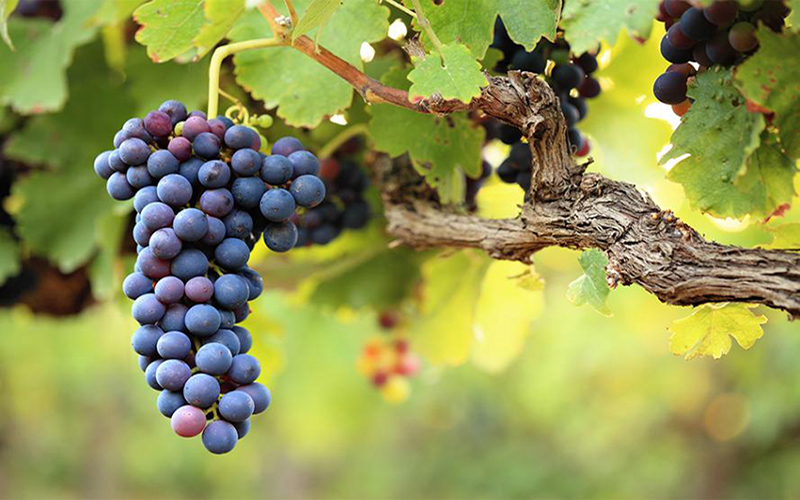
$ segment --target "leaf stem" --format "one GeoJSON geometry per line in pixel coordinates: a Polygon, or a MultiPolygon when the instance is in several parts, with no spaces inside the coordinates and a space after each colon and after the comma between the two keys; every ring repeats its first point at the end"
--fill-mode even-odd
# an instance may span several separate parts
{"type": "Polygon", "coordinates": [[[412,17],[412,18],[417,19],[417,14],[413,10],[409,9],[396,0],[379,0],[379,2],[384,2],[389,4],[393,6],[412,17]]]}
{"type": "Polygon", "coordinates": [[[214,118],[218,113],[218,102],[220,93],[219,82],[221,67],[223,60],[230,55],[243,51],[262,48],[289,45],[283,38],[269,38],[267,39],[257,39],[224,45],[216,49],[211,58],[209,69],[208,104],[208,116],[214,118]]]}
{"type": "Polygon", "coordinates": [[[417,18],[417,21],[419,25],[430,39],[439,54],[443,57],[443,44],[435,33],[430,23],[423,13],[420,0],[411,0],[414,6],[417,18]]]}
{"type": "Polygon", "coordinates": [[[335,136],[317,151],[317,156],[320,160],[328,158],[334,154],[338,149],[350,139],[359,135],[366,135],[368,131],[367,125],[362,123],[350,126],[335,136]]]}
{"type": "Polygon", "coordinates": [[[281,16],[272,4],[270,0],[265,0],[257,6],[258,10],[269,24],[275,37],[283,37],[285,34],[285,28],[275,20],[281,16]]]}
{"type": "Polygon", "coordinates": [[[284,0],[285,5],[289,13],[292,24],[292,28],[293,27],[297,26],[298,22],[298,16],[293,4],[292,0],[284,0]]]}

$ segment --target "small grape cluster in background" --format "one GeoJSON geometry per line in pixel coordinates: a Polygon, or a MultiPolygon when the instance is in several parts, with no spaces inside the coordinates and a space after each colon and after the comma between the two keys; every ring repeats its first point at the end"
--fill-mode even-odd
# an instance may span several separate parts
{"type": "MultiPolygon", "coordinates": [[[[542,74],[559,98],[561,108],[568,127],[567,138],[575,156],[584,157],[588,155],[591,147],[588,139],[577,128],[578,123],[585,118],[588,113],[587,99],[597,98],[602,91],[599,81],[591,75],[598,69],[597,51],[584,53],[578,56],[571,54],[569,43],[561,37],[554,42],[543,39],[533,51],[528,51],[511,40],[501,20],[498,18],[495,25],[494,39],[492,47],[501,50],[504,56],[496,67],[497,71],[519,70],[542,74]]],[[[527,145],[521,142],[521,134],[519,130],[509,125],[490,122],[487,126],[488,137],[499,139],[512,147],[510,155],[497,169],[498,176],[506,183],[516,183],[526,190],[530,189],[532,156],[527,145]]]]}
{"type": "Polygon", "coordinates": [[[191,437],[201,434],[204,446],[213,453],[229,453],[250,428],[250,417],[267,409],[272,398],[267,388],[256,381],[262,371],[258,360],[247,353],[253,344],[251,334],[239,325],[250,313],[248,302],[262,294],[263,282],[259,273],[248,266],[251,251],[261,237],[272,251],[285,252],[296,246],[298,231],[291,219],[298,209],[311,209],[323,201],[326,187],[318,177],[319,162],[297,139],[289,137],[276,141],[269,156],[261,153],[262,139],[255,130],[222,116],[208,120],[200,110],[189,113],[179,101],[168,101],[145,117],[128,119],[114,138],[114,149],[98,155],[93,170],[106,181],[108,193],[116,200],[132,200],[137,215],[133,233],[138,255],[133,273],[124,280],[123,293],[133,301],[132,316],[142,326],[133,333],[132,344],[148,385],[160,392],[156,404],[178,436],[191,437]]]}
{"type": "Polygon", "coordinates": [[[358,361],[358,369],[380,392],[386,401],[396,403],[405,401],[410,393],[410,385],[408,379],[418,373],[421,367],[421,359],[411,351],[409,339],[402,334],[399,325],[401,320],[398,313],[393,311],[383,311],[378,318],[379,325],[386,334],[368,339],[364,345],[361,356],[358,361]]]}
{"type": "Polygon", "coordinates": [[[672,64],[656,79],[653,89],[654,94],[659,101],[673,106],[673,111],[680,116],[685,115],[692,103],[687,97],[687,81],[698,72],[714,66],[729,66],[738,65],[758,49],[758,41],[755,34],[758,24],[762,23],[775,32],[781,32],[789,11],[782,0],[751,0],[740,4],[732,0],[719,0],[706,7],[694,6],[691,1],[675,0],[663,0],[660,4],[657,20],[663,22],[667,31],[661,42],[661,55],[672,64]]]}

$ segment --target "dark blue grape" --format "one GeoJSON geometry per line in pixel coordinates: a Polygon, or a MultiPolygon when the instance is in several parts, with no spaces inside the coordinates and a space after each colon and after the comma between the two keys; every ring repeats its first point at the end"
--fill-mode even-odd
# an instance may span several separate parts
{"type": "Polygon", "coordinates": [[[706,44],[706,53],[711,61],[718,65],[728,66],[732,64],[736,61],[737,52],[730,43],[728,34],[724,29],[711,38],[706,44]]]}
{"type": "Polygon", "coordinates": [[[177,158],[167,150],[159,150],[151,154],[147,161],[147,170],[152,177],[158,179],[170,174],[174,174],[178,173],[180,164],[177,158]]]}
{"type": "Polygon", "coordinates": [[[679,49],[673,46],[666,35],[662,38],[660,48],[662,56],[668,61],[676,64],[689,62],[692,58],[693,49],[679,49]]]}
{"type": "Polygon", "coordinates": [[[285,221],[293,215],[296,207],[295,203],[295,199],[289,191],[281,188],[275,188],[267,191],[262,197],[259,205],[261,213],[266,219],[275,222],[285,221]]]}
{"type": "Polygon", "coordinates": [[[220,140],[214,133],[208,132],[203,132],[196,137],[193,142],[193,149],[196,155],[207,160],[218,158],[220,153],[220,140]]]}
{"type": "Polygon", "coordinates": [[[568,127],[574,126],[579,120],[580,116],[578,110],[571,104],[567,101],[563,100],[560,103],[560,107],[565,118],[568,127]]]}
{"type": "Polygon", "coordinates": [[[161,201],[173,207],[179,207],[188,203],[192,196],[192,187],[189,180],[181,174],[169,174],[164,177],[158,182],[157,189],[158,196],[161,201]]]}
{"type": "Polygon", "coordinates": [[[202,346],[197,352],[195,356],[195,363],[200,371],[213,375],[221,375],[227,372],[231,365],[233,356],[228,348],[221,344],[217,343],[209,343],[202,346]]]}
{"type": "Polygon", "coordinates": [[[252,233],[253,227],[253,218],[246,212],[238,210],[234,210],[223,219],[226,229],[226,236],[243,239],[252,233]]]}
{"type": "Polygon", "coordinates": [[[141,213],[144,208],[151,203],[158,202],[158,198],[156,188],[155,186],[147,186],[137,191],[133,201],[134,208],[137,213],[141,213]]]}
{"type": "Polygon", "coordinates": [[[680,18],[681,31],[686,35],[691,38],[699,41],[708,39],[712,37],[718,28],[706,18],[701,8],[691,7],[684,12],[680,18]]]}
{"type": "Polygon", "coordinates": [[[511,67],[514,69],[536,73],[544,73],[547,63],[547,59],[538,51],[527,52],[523,50],[518,50],[511,59],[511,67]]]}
{"type": "Polygon", "coordinates": [[[257,359],[248,354],[240,354],[233,357],[231,365],[229,370],[228,375],[232,381],[238,384],[251,384],[257,379],[261,372],[261,368],[257,359]]]}
{"type": "Polygon", "coordinates": [[[205,409],[210,407],[218,399],[220,392],[220,385],[216,378],[203,373],[196,373],[190,377],[183,387],[183,398],[190,404],[199,408],[205,409]]]}
{"type": "Polygon", "coordinates": [[[157,370],[164,360],[158,359],[151,362],[147,367],[145,371],[145,379],[147,384],[152,388],[159,391],[163,389],[158,383],[156,377],[157,370]]]}
{"type": "Polygon", "coordinates": [[[231,311],[226,309],[221,309],[220,312],[221,318],[221,322],[220,329],[228,329],[232,328],[235,324],[236,320],[235,314],[231,311]]]}
{"type": "Polygon", "coordinates": [[[182,243],[180,239],[172,228],[162,228],[153,233],[149,240],[149,247],[155,256],[161,259],[170,260],[177,256],[182,251],[182,243]]]}
{"type": "Polygon", "coordinates": [[[167,359],[157,368],[156,375],[156,380],[162,388],[172,391],[182,391],[185,384],[191,376],[191,368],[183,361],[175,359],[167,359]]]}
{"type": "Polygon", "coordinates": [[[224,222],[216,217],[209,216],[208,221],[209,229],[205,236],[201,239],[201,243],[211,246],[217,245],[225,238],[226,230],[224,222]]]}
{"type": "Polygon", "coordinates": [[[225,162],[218,160],[213,160],[207,162],[202,165],[198,173],[198,180],[201,185],[208,188],[220,188],[226,186],[231,177],[231,170],[225,162]]]}
{"type": "Polygon", "coordinates": [[[119,150],[118,149],[111,152],[108,158],[108,162],[111,169],[117,172],[121,172],[123,173],[127,170],[128,166],[121,158],[119,154],[119,150]]]}
{"type": "Polygon", "coordinates": [[[249,289],[245,279],[237,275],[231,274],[226,274],[217,279],[214,283],[214,298],[221,306],[229,309],[233,309],[242,306],[247,302],[249,295],[249,289]]]}
{"type": "Polygon", "coordinates": [[[185,318],[186,327],[190,332],[202,337],[209,336],[215,333],[219,328],[221,321],[220,315],[216,308],[212,306],[204,304],[199,304],[191,307],[187,312],[185,318]]]}
{"type": "Polygon", "coordinates": [[[249,432],[251,425],[250,419],[248,418],[242,422],[232,423],[236,430],[239,440],[243,439],[249,432]]]}
{"type": "Polygon", "coordinates": [[[157,408],[165,417],[171,417],[177,409],[187,404],[181,392],[174,392],[167,390],[162,390],[157,399],[157,408]]]}
{"type": "Polygon", "coordinates": [[[153,292],[153,281],[140,272],[133,272],[127,276],[123,282],[123,293],[130,299],[134,300],[144,294],[153,292]]]}
{"type": "Polygon", "coordinates": [[[229,118],[223,115],[218,115],[215,120],[219,120],[219,121],[224,124],[226,130],[231,127],[234,126],[234,122],[229,118]]]}
{"type": "Polygon", "coordinates": [[[241,346],[237,335],[229,329],[221,328],[212,336],[205,339],[204,343],[217,343],[226,347],[230,352],[232,356],[239,354],[241,346]]]}
{"type": "Polygon", "coordinates": [[[272,155],[281,155],[287,157],[294,152],[304,150],[302,143],[298,139],[288,136],[278,139],[273,145],[271,151],[272,155]]]}
{"type": "Polygon", "coordinates": [[[215,420],[207,425],[202,434],[202,440],[203,444],[207,450],[215,454],[222,454],[227,453],[233,450],[238,440],[238,434],[235,428],[231,423],[221,420],[215,420]]]}
{"type": "Polygon", "coordinates": [[[565,90],[569,90],[578,87],[584,79],[585,75],[584,71],[579,66],[572,64],[557,64],[552,71],[552,78],[558,86],[565,90]]]}
{"type": "Polygon", "coordinates": [[[303,175],[318,175],[320,167],[319,161],[315,155],[307,151],[296,151],[288,156],[289,161],[292,163],[293,169],[292,177],[296,178],[303,175]]]}
{"type": "MultiPolygon", "coordinates": [[[[253,209],[259,206],[259,203],[266,190],[264,182],[258,177],[243,177],[235,180],[232,185],[231,191],[233,199],[238,206],[247,209],[253,209]]],[[[238,152],[251,151],[253,150],[241,150],[238,152]]]]}
{"type": "Polygon", "coordinates": [[[143,356],[151,357],[155,357],[157,353],[157,342],[164,333],[162,329],[153,325],[144,325],[137,329],[132,335],[131,342],[133,348],[135,352],[143,356]]]}
{"type": "Polygon", "coordinates": [[[186,282],[193,277],[204,275],[208,270],[209,262],[204,253],[196,249],[188,248],[183,250],[172,260],[170,270],[173,275],[186,282]]]}
{"type": "Polygon", "coordinates": [[[156,202],[147,205],[141,212],[142,217],[141,221],[149,230],[154,231],[171,226],[175,217],[175,214],[172,208],[168,205],[162,202],[156,202]]]}
{"type": "Polygon", "coordinates": [[[121,159],[128,165],[141,165],[145,163],[150,155],[150,148],[144,141],[138,138],[129,138],[122,142],[119,148],[119,154],[121,159]]]}
{"type": "Polygon", "coordinates": [[[249,351],[253,346],[253,337],[247,329],[240,326],[235,326],[230,329],[236,336],[239,340],[239,354],[243,354],[249,351]]]}
{"type": "Polygon", "coordinates": [[[168,276],[163,278],[162,278],[156,283],[155,290],[155,294],[159,301],[165,304],[171,304],[180,301],[184,295],[184,283],[178,278],[174,276],[168,276]]]}
{"type": "Polygon", "coordinates": [[[685,75],[676,71],[668,71],[658,77],[654,83],[653,91],[657,99],[663,103],[673,105],[678,104],[686,100],[687,86],[687,79],[685,75]]]}
{"type": "Polygon", "coordinates": [[[290,221],[276,223],[272,223],[267,226],[264,232],[263,238],[267,247],[276,252],[285,252],[291,250],[295,245],[297,241],[297,227],[290,221]]]}
{"type": "Polygon", "coordinates": [[[113,199],[121,201],[127,200],[133,197],[135,193],[135,191],[126,178],[125,174],[118,172],[114,172],[108,179],[106,183],[107,192],[113,199]]]}
{"type": "Polygon", "coordinates": [[[185,286],[185,295],[190,300],[197,303],[201,303],[209,301],[213,296],[213,290],[214,292],[213,283],[208,278],[201,276],[200,276],[189,279],[185,286]]]}
{"type": "Polygon", "coordinates": [[[248,304],[245,304],[233,310],[234,316],[234,323],[240,323],[246,320],[250,313],[250,309],[248,304]]]}
{"type": "Polygon", "coordinates": [[[235,391],[241,391],[246,393],[251,397],[254,402],[254,414],[259,414],[266,410],[269,406],[271,402],[271,395],[268,389],[262,384],[256,382],[251,384],[238,387],[235,391]]]}
{"type": "Polygon", "coordinates": [[[164,331],[185,331],[186,328],[184,320],[189,307],[183,304],[172,304],[167,309],[159,324],[164,331]]]}
{"type": "Polygon", "coordinates": [[[292,164],[286,157],[279,155],[271,155],[263,159],[260,175],[263,180],[269,184],[275,186],[282,185],[289,181],[292,177],[294,169],[292,164]]]}
{"type": "Polygon", "coordinates": [[[155,279],[159,279],[170,274],[170,262],[155,256],[151,249],[145,248],[138,256],[136,261],[142,273],[149,278],[155,279]]]}
{"type": "Polygon", "coordinates": [[[231,167],[233,171],[242,176],[250,176],[255,174],[260,171],[262,162],[261,157],[258,152],[251,149],[240,149],[233,154],[231,158],[231,167]]]}
{"type": "Polygon", "coordinates": [[[257,133],[248,127],[241,125],[235,125],[227,129],[224,136],[224,143],[230,148],[238,150],[239,149],[251,148],[259,139],[257,133]]]}
{"type": "Polygon", "coordinates": [[[175,217],[173,224],[173,228],[178,237],[185,242],[191,242],[198,241],[208,232],[208,220],[206,214],[200,210],[193,208],[188,208],[179,212],[175,217]]]}
{"type": "Polygon", "coordinates": [[[250,258],[250,251],[246,244],[241,240],[236,238],[227,238],[220,243],[214,251],[214,257],[217,264],[225,270],[236,270],[245,266],[250,258]]]}
{"type": "Polygon", "coordinates": [[[218,408],[221,417],[230,422],[243,422],[253,414],[255,406],[253,399],[245,392],[241,391],[232,391],[222,396],[219,402],[218,408]]]}
{"type": "Polygon", "coordinates": [[[204,162],[200,159],[196,158],[192,158],[180,164],[179,170],[179,174],[189,181],[190,185],[193,187],[199,187],[200,185],[198,178],[198,173],[204,162]]]}
{"type": "Polygon", "coordinates": [[[93,166],[96,174],[103,179],[107,180],[114,172],[114,171],[109,164],[109,157],[113,151],[106,151],[98,155],[95,160],[93,166]]]}
{"type": "Polygon", "coordinates": [[[248,267],[243,267],[237,271],[237,274],[245,279],[247,283],[249,292],[248,301],[254,300],[260,296],[263,291],[263,280],[260,274],[256,271],[248,267]]]}
{"type": "Polygon", "coordinates": [[[147,366],[153,361],[153,358],[152,358],[145,356],[139,355],[138,358],[138,364],[142,372],[146,371],[147,366]]]}
{"type": "Polygon", "coordinates": [[[339,228],[330,223],[326,223],[313,230],[311,234],[311,238],[314,244],[319,245],[326,245],[335,239],[340,233],[339,228]]]}
{"type": "Polygon", "coordinates": [[[134,240],[138,245],[143,246],[148,246],[149,240],[152,236],[152,231],[141,221],[135,224],[132,232],[134,240]]]}
{"type": "Polygon", "coordinates": [[[156,347],[159,356],[166,359],[185,359],[190,353],[192,345],[191,341],[187,335],[179,331],[169,331],[162,335],[158,340],[156,347]]]}
{"type": "Polygon", "coordinates": [[[176,100],[167,100],[159,106],[158,111],[165,113],[170,117],[173,128],[178,122],[184,121],[187,117],[187,110],[184,104],[176,100]]]}
{"type": "Polygon", "coordinates": [[[154,324],[162,318],[166,310],[165,306],[157,299],[154,293],[148,293],[137,298],[132,305],[132,317],[142,325],[154,324]]]}
{"type": "Polygon", "coordinates": [[[293,197],[297,204],[303,207],[308,208],[314,207],[324,200],[326,192],[324,183],[317,177],[313,175],[302,175],[294,180],[290,188],[293,197]]]}
{"type": "Polygon", "coordinates": [[[234,206],[234,198],[232,194],[228,189],[222,188],[206,190],[201,196],[199,202],[200,209],[207,214],[219,218],[221,218],[230,213],[234,206]]]}

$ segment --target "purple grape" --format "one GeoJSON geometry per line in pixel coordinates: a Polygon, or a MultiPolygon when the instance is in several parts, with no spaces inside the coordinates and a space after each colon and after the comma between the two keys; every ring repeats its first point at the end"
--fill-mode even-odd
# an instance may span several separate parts
{"type": "Polygon", "coordinates": [[[180,279],[174,276],[169,276],[162,278],[156,283],[155,290],[155,294],[159,301],[167,305],[180,301],[184,295],[184,284],[180,279]]]}
{"type": "Polygon", "coordinates": [[[192,187],[189,181],[181,175],[177,174],[169,174],[164,177],[158,182],[157,189],[158,196],[161,201],[173,207],[179,207],[185,205],[190,201],[192,194],[192,187]]]}
{"type": "Polygon", "coordinates": [[[221,375],[226,373],[231,366],[233,357],[229,349],[223,345],[218,343],[209,343],[202,346],[196,353],[195,360],[197,367],[200,371],[212,375],[221,375]]]}
{"type": "Polygon", "coordinates": [[[249,289],[245,279],[235,274],[226,274],[217,279],[214,283],[214,300],[223,307],[230,309],[234,309],[243,305],[247,302],[249,295],[249,289]]]}
{"type": "Polygon", "coordinates": [[[295,178],[305,175],[318,175],[320,167],[319,162],[315,155],[307,151],[296,151],[288,156],[288,159],[293,167],[293,172],[292,177],[295,178]]]}
{"type": "Polygon", "coordinates": [[[215,217],[209,216],[208,219],[208,231],[204,237],[200,241],[204,244],[212,247],[220,243],[225,238],[226,232],[226,228],[223,221],[215,217]]]}
{"type": "Polygon", "coordinates": [[[131,186],[126,178],[125,174],[118,172],[114,172],[108,179],[106,183],[107,192],[114,200],[122,201],[130,199],[134,196],[135,192],[134,188],[131,186]]]}
{"type": "Polygon", "coordinates": [[[156,356],[157,352],[157,345],[158,341],[164,333],[162,329],[156,326],[148,324],[140,327],[132,334],[131,343],[134,351],[143,356],[146,356],[151,358],[156,356]]]}
{"type": "Polygon", "coordinates": [[[203,164],[198,172],[198,180],[200,184],[208,188],[220,188],[226,186],[230,180],[231,176],[231,172],[230,169],[226,163],[219,160],[212,160],[203,164]]]}
{"type": "Polygon", "coordinates": [[[210,160],[219,157],[220,151],[220,139],[214,134],[210,132],[203,132],[196,137],[193,142],[193,149],[196,155],[204,159],[210,160]]]}
{"type": "Polygon", "coordinates": [[[235,427],[231,423],[221,420],[214,420],[206,426],[202,434],[202,442],[206,449],[212,453],[217,454],[222,454],[227,453],[233,450],[238,440],[238,434],[235,427]]]}
{"type": "Polygon", "coordinates": [[[254,402],[254,414],[259,414],[266,410],[269,406],[271,402],[271,395],[268,389],[263,385],[257,382],[255,382],[248,385],[244,385],[237,388],[236,391],[246,392],[251,397],[254,402]]]}
{"type": "Polygon", "coordinates": [[[109,164],[109,157],[113,151],[105,151],[96,157],[93,165],[95,173],[100,177],[106,181],[114,172],[114,171],[109,164]]]}
{"type": "Polygon", "coordinates": [[[160,202],[156,202],[147,205],[142,211],[142,222],[146,227],[152,231],[171,226],[175,217],[173,209],[165,203],[160,202]]]}
{"type": "Polygon", "coordinates": [[[200,209],[207,214],[219,218],[223,217],[232,211],[234,204],[234,198],[231,192],[224,188],[206,190],[201,196],[199,202],[200,209]]]}
{"type": "Polygon", "coordinates": [[[171,418],[171,428],[176,434],[182,437],[194,437],[201,433],[205,434],[204,430],[206,427],[206,418],[204,412],[200,409],[190,405],[186,405],[175,410],[171,418]]]}
{"type": "Polygon", "coordinates": [[[185,294],[188,299],[196,303],[202,303],[207,302],[212,298],[214,290],[213,284],[207,277],[198,276],[187,281],[185,287],[185,294]]]}
{"type": "Polygon", "coordinates": [[[259,204],[261,213],[266,219],[275,222],[279,222],[287,220],[295,213],[295,199],[289,191],[281,188],[274,188],[265,192],[261,199],[259,204]]]}
{"type": "Polygon", "coordinates": [[[194,141],[196,137],[203,133],[210,132],[211,130],[207,122],[204,118],[196,116],[191,116],[184,121],[183,127],[181,135],[191,141],[194,141]]]}
{"type": "Polygon", "coordinates": [[[178,123],[185,120],[187,117],[187,110],[184,104],[175,100],[169,100],[162,103],[157,110],[167,114],[170,117],[173,128],[178,123]]]}
{"type": "Polygon", "coordinates": [[[168,145],[168,150],[175,158],[181,162],[188,160],[191,156],[192,150],[192,145],[190,141],[184,137],[176,137],[171,139],[168,145]]]}
{"type": "Polygon", "coordinates": [[[144,164],[150,155],[150,148],[144,141],[138,138],[129,138],[122,142],[119,148],[119,154],[121,159],[128,165],[132,166],[144,164]]]}
{"type": "Polygon", "coordinates": [[[183,250],[171,261],[170,273],[184,281],[195,277],[204,275],[208,270],[209,263],[207,258],[203,252],[197,249],[188,248],[183,250]]]}
{"type": "Polygon", "coordinates": [[[185,359],[190,353],[192,345],[191,341],[187,335],[179,331],[169,331],[160,336],[157,342],[156,347],[158,355],[165,359],[185,359]]]}
{"type": "Polygon", "coordinates": [[[233,171],[242,176],[250,176],[255,174],[260,171],[262,162],[261,157],[258,152],[251,149],[240,149],[233,154],[231,158],[231,167],[233,171]]]}
{"type": "Polygon", "coordinates": [[[132,305],[132,317],[138,322],[143,325],[154,324],[162,318],[166,310],[165,306],[157,299],[154,293],[147,293],[137,298],[132,305]]]}
{"type": "Polygon", "coordinates": [[[176,257],[182,249],[182,243],[172,228],[163,228],[154,232],[149,241],[149,247],[155,256],[161,259],[170,260],[176,257]]]}
{"type": "Polygon", "coordinates": [[[169,135],[172,131],[173,124],[169,115],[162,111],[152,111],[147,114],[144,120],[144,126],[149,134],[155,137],[164,137],[169,135]]]}
{"type": "Polygon", "coordinates": [[[260,365],[256,358],[248,354],[240,354],[233,357],[228,374],[232,381],[238,384],[251,384],[257,379],[261,372],[260,365]]]}
{"type": "Polygon", "coordinates": [[[287,157],[294,152],[304,150],[302,143],[298,139],[288,136],[278,139],[273,145],[271,151],[272,155],[279,155],[287,157]]]}
{"type": "Polygon", "coordinates": [[[123,293],[130,299],[134,300],[144,294],[153,292],[153,280],[147,277],[143,274],[139,272],[133,272],[127,276],[123,282],[123,293]]]}

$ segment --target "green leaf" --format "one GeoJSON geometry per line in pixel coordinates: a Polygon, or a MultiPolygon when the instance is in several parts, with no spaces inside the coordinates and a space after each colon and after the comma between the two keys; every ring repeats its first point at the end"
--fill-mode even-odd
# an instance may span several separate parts
{"type": "Polygon", "coordinates": [[[468,359],[473,343],[474,333],[474,312],[478,297],[480,284],[490,261],[482,255],[469,252],[460,252],[446,258],[439,257],[430,259],[423,265],[422,272],[424,280],[423,300],[420,305],[421,311],[413,319],[410,331],[414,333],[414,344],[420,354],[433,364],[460,365],[468,359]]]}
{"type": "Polygon", "coordinates": [[[583,275],[571,283],[567,290],[567,299],[576,306],[587,304],[604,316],[612,316],[612,312],[607,306],[606,301],[610,291],[606,278],[605,268],[607,264],[607,256],[597,248],[583,252],[579,258],[579,262],[584,271],[583,275]]]}
{"type": "Polygon", "coordinates": [[[103,0],[103,2],[92,20],[94,24],[105,26],[123,24],[139,6],[148,0],[103,0]]]}
{"type": "Polygon", "coordinates": [[[687,360],[700,356],[710,356],[717,359],[729,352],[732,345],[732,336],[743,349],[748,349],[753,346],[755,342],[763,336],[763,329],[761,325],[767,322],[767,318],[762,315],[757,316],[750,311],[755,305],[722,303],[724,304],[706,304],[695,309],[689,317],[674,322],[671,327],[670,349],[673,354],[684,355],[687,360]]]}
{"type": "Polygon", "coordinates": [[[787,54],[800,54],[800,34],[776,34],[762,24],[757,34],[760,46],[757,52],[736,69],[735,84],[749,100],[775,113],[774,125],[778,127],[782,147],[794,159],[800,158],[800,99],[800,67],[796,64],[786,64],[787,54]]]}
{"type": "Polygon", "coordinates": [[[792,223],[787,223],[765,228],[773,235],[773,240],[767,245],[764,246],[767,248],[790,249],[796,250],[800,249],[800,222],[796,222],[792,223]]]}
{"type": "Polygon", "coordinates": [[[788,5],[791,10],[787,20],[792,30],[796,32],[800,31],[800,0],[788,0],[788,5]]]}
{"type": "Polygon", "coordinates": [[[415,68],[408,74],[408,78],[413,84],[410,89],[410,97],[429,97],[434,94],[439,94],[446,99],[456,99],[466,102],[480,95],[481,89],[487,82],[480,65],[465,46],[454,44],[443,46],[440,53],[441,59],[434,53],[429,54],[424,58],[414,60],[415,68]]]}
{"type": "Polygon", "coordinates": [[[14,238],[9,228],[5,227],[0,227],[0,285],[2,285],[8,278],[17,274],[21,270],[20,259],[20,251],[18,243],[14,238]]]}
{"type": "Polygon", "coordinates": [[[136,40],[147,47],[147,54],[155,62],[165,62],[188,51],[193,48],[193,41],[198,35],[205,21],[203,10],[204,0],[153,0],[138,8],[134,13],[134,19],[142,26],[136,33],[136,40]]]}
{"type": "Polygon", "coordinates": [[[130,95],[136,102],[136,108],[131,116],[144,117],[148,112],[158,108],[161,103],[170,99],[176,99],[182,102],[190,109],[197,109],[207,101],[207,66],[203,64],[184,64],[173,62],[155,65],[147,58],[144,49],[134,45],[128,58],[126,72],[129,76],[128,91],[130,95]],[[170,82],[164,86],[163,82],[170,82]]]}
{"type": "Polygon", "coordinates": [[[342,5],[343,0],[313,0],[292,31],[292,40],[295,40],[299,37],[306,34],[316,28],[322,29],[329,21],[334,12],[342,5]]]}
{"type": "MultiPolygon", "coordinates": [[[[514,41],[531,51],[543,36],[554,41],[562,0],[530,0],[523,2],[516,0],[448,0],[438,5],[429,0],[424,4],[424,12],[438,38],[445,44],[457,43],[466,45],[476,59],[482,59],[493,39],[494,22],[498,15],[502,17],[507,30],[514,41]]],[[[409,7],[414,7],[406,2],[409,7]]]]}
{"type": "Polygon", "coordinates": [[[67,98],[67,85],[65,72],[72,61],[74,50],[94,37],[96,29],[86,24],[96,11],[99,4],[97,0],[83,0],[64,4],[64,16],[56,23],[39,19],[26,19],[14,18],[9,21],[8,27],[11,38],[15,40],[16,48],[13,52],[5,46],[0,46],[0,104],[10,105],[18,112],[22,114],[40,113],[54,111],[62,108],[67,98]]]}
{"type": "Polygon", "coordinates": [[[765,213],[767,207],[765,190],[749,183],[739,184],[739,176],[744,173],[748,157],[758,148],[765,121],[761,114],[748,112],[744,105],[744,100],[731,83],[729,70],[710,70],[698,75],[688,95],[696,100],[672,136],[673,148],[662,158],[662,162],[687,154],[691,155],[675,165],[668,174],[669,179],[682,184],[692,207],[719,217],[741,217],[752,212],[765,213]]]}
{"type": "Polygon", "coordinates": [[[14,49],[13,44],[8,32],[8,27],[7,20],[14,11],[19,0],[0,0],[0,36],[10,49],[14,49]]]}
{"type": "Polygon", "coordinates": [[[202,26],[199,34],[194,38],[193,42],[198,50],[198,56],[201,57],[214,48],[222,39],[226,37],[236,22],[242,15],[245,11],[245,0],[205,0],[204,9],[205,18],[209,21],[202,26]]]}
{"type": "MultiPolygon", "coordinates": [[[[305,55],[291,48],[280,47],[238,53],[234,57],[236,81],[256,98],[263,101],[267,108],[278,107],[278,116],[284,119],[289,125],[315,127],[324,118],[350,107],[353,97],[353,88],[339,77],[305,55]]],[[[360,69],[364,67],[359,55],[362,42],[372,42],[384,39],[388,29],[389,10],[373,0],[349,0],[335,12],[320,38],[320,44],[360,69]]],[[[270,28],[258,13],[246,13],[231,32],[229,37],[235,41],[239,41],[262,37],[270,28]]],[[[307,0],[294,3],[299,12],[307,4],[307,0]]]]}
{"type": "Polygon", "coordinates": [[[476,340],[472,352],[472,361],[480,368],[489,372],[499,372],[503,370],[520,355],[526,339],[530,332],[531,322],[542,313],[544,304],[543,295],[540,288],[534,291],[519,286],[516,277],[526,273],[531,273],[530,267],[517,262],[505,261],[494,261],[489,266],[483,278],[475,312],[474,324],[476,340]]]}
{"type": "Polygon", "coordinates": [[[611,44],[615,42],[621,29],[626,28],[630,35],[639,38],[648,38],[653,24],[653,18],[657,15],[659,0],[566,0],[562,15],[562,21],[561,25],[569,42],[573,53],[578,54],[595,49],[600,41],[604,40],[611,44]]]}

